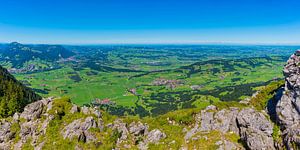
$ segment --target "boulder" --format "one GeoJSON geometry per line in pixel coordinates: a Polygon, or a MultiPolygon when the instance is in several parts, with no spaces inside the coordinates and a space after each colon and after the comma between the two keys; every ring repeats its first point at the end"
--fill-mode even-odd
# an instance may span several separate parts
{"type": "Polygon", "coordinates": [[[20,117],[20,113],[16,112],[13,116],[13,120],[14,122],[18,122],[20,117]]]}
{"type": "Polygon", "coordinates": [[[28,121],[40,118],[43,112],[45,106],[46,108],[47,106],[46,111],[49,111],[52,107],[52,105],[54,98],[50,97],[51,98],[45,98],[39,101],[37,101],[27,105],[24,109],[25,110],[21,113],[20,118],[26,119],[28,121]]]}
{"type": "Polygon", "coordinates": [[[157,129],[153,129],[155,130],[150,131],[147,136],[146,138],[146,142],[149,143],[157,143],[162,139],[166,138],[166,134],[157,129]]]}
{"type": "Polygon", "coordinates": [[[121,138],[120,136],[119,141],[127,140],[129,132],[127,128],[126,129],[127,124],[122,121],[121,119],[118,119],[114,121],[112,129],[115,130],[117,130],[120,134],[121,132],[121,138]]]}
{"type": "Polygon", "coordinates": [[[239,146],[234,143],[231,142],[227,140],[219,140],[221,141],[217,141],[215,144],[220,147],[216,150],[234,150],[241,149],[239,150],[243,149],[243,148],[239,146]]]}
{"type": "Polygon", "coordinates": [[[101,111],[100,113],[99,109],[94,108],[93,110],[92,108],[92,112],[95,116],[96,115],[97,118],[101,118],[102,116],[101,111]]]}
{"type": "Polygon", "coordinates": [[[0,143],[0,150],[10,150],[11,148],[11,143],[0,143]]]}
{"type": "Polygon", "coordinates": [[[47,109],[46,110],[47,112],[52,109],[52,106],[54,98],[52,97],[48,97],[50,98],[45,98],[40,101],[42,102],[44,106],[46,106],[47,109]]]}
{"type": "Polygon", "coordinates": [[[20,124],[21,129],[20,132],[19,137],[20,135],[20,140],[14,145],[14,149],[22,149],[23,144],[27,142],[27,140],[31,139],[31,145],[35,147],[37,143],[38,139],[38,138],[41,134],[38,127],[41,122],[39,121],[41,120],[31,120],[31,121],[20,124]]]}
{"type": "Polygon", "coordinates": [[[273,126],[271,122],[261,113],[254,110],[255,109],[248,108],[244,108],[246,109],[241,110],[238,115],[237,118],[237,122],[240,129],[240,135],[242,140],[247,144],[248,148],[253,150],[268,149],[268,150],[275,149],[272,135],[273,131],[273,126]]]}
{"type": "Polygon", "coordinates": [[[73,113],[79,112],[79,107],[77,105],[73,104],[72,105],[72,109],[71,107],[70,113],[75,114],[73,113]]]}
{"type": "Polygon", "coordinates": [[[89,115],[90,113],[89,107],[85,106],[84,105],[81,109],[82,113],[86,115],[89,115]]]}
{"type": "Polygon", "coordinates": [[[10,127],[11,129],[11,123],[5,120],[0,120],[0,143],[2,143],[10,141],[13,137],[15,133],[11,132],[10,127]]]}
{"type": "Polygon", "coordinates": [[[145,125],[140,122],[136,123],[137,122],[132,122],[129,126],[129,130],[130,134],[134,134],[132,135],[137,136],[147,134],[148,130],[148,125],[145,125]]]}
{"type": "Polygon", "coordinates": [[[68,139],[67,138],[71,140],[75,138],[79,141],[86,142],[90,142],[95,141],[95,137],[88,131],[90,128],[96,128],[98,127],[97,123],[94,119],[93,117],[87,117],[83,122],[82,119],[79,119],[74,121],[65,127],[61,133],[64,139],[68,139]]]}
{"type": "MultiPolygon", "coordinates": [[[[210,106],[209,107],[201,111],[201,113],[196,115],[195,118],[196,122],[194,127],[186,133],[185,138],[186,141],[191,139],[194,135],[200,132],[207,132],[211,131],[216,130],[224,134],[230,132],[240,135],[241,139],[246,143],[249,149],[258,149],[262,148],[267,149],[275,149],[273,140],[272,136],[273,130],[273,126],[271,122],[264,116],[264,114],[250,108],[245,108],[241,110],[233,107],[229,109],[224,109],[217,111],[217,108],[210,106]]],[[[220,148],[225,148],[224,143],[220,148]]]]}
{"type": "Polygon", "coordinates": [[[38,129],[39,121],[37,120],[35,121],[23,122],[25,123],[21,124],[21,126],[20,135],[21,139],[26,140],[27,138],[27,137],[35,135],[38,129]]]}
{"type": "Polygon", "coordinates": [[[33,103],[32,103],[28,105],[23,109],[25,110],[21,113],[20,117],[26,119],[28,121],[35,119],[40,118],[41,115],[43,111],[43,103],[42,101],[38,101],[33,103]]]}
{"type": "Polygon", "coordinates": [[[236,118],[239,111],[239,109],[237,108],[230,108],[230,110],[224,109],[223,109],[219,111],[218,112],[216,107],[211,105],[212,106],[209,106],[205,109],[201,111],[201,113],[196,115],[195,117],[196,123],[195,125],[191,130],[187,132],[185,136],[185,140],[189,139],[198,132],[202,132],[214,130],[217,130],[223,133],[230,132],[234,132],[235,134],[239,134],[239,130],[237,125],[236,122],[236,118]]]}
{"type": "Polygon", "coordinates": [[[51,115],[47,116],[47,117],[42,124],[41,129],[40,129],[43,134],[46,134],[46,131],[49,124],[51,120],[52,120],[56,117],[54,115],[51,115]]]}

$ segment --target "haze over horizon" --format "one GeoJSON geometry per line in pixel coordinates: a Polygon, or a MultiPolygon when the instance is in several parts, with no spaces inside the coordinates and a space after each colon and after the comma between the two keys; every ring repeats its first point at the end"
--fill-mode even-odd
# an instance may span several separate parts
{"type": "Polygon", "coordinates": [[[202,44],[209,43],[262,44],[300,44],[300,17],[299,7],[300,2],[293,0],[284,1],[282,0],[268,0],[264,1],[254,0],[246,0],[242,2],[235,0],[224,1],[220,0],[187,0],[185,1],[173,0],[158,1],[160,0],[146,1],[130,0],[124,1],[118,0],[106,1],[102,1],[91,0],[87,1],[79,0],[51,0],[40,1],[36,0],[20,0],[8,1],[0,0],[1,4],[0,9],[0,42],[4,43],[16,41],[21,43],[52,44],[165,44],[202,44]]]}

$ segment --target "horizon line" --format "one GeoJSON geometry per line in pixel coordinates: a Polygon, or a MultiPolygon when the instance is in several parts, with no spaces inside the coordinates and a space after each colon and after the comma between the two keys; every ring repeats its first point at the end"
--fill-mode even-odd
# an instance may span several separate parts
{"type": "Polygon", "coordinates": [[[9,44],[15,42],[22,44],[29,45],[60,45],[79,46],[88,46],[107,45],[251,45],[256,46],[254,45],[261,46],[300,46],[300,43],[293,43],[285,42],[281,43],[273,42],[229,42],[135,42],[109,42],[89,43],[85,43],[77,42],[79,43],[73,42],[75,43],[69,42],[62,43],[48,42],[25,42],[13,41],[9,42],[5,41],[6,42],[0,41],[0,44],[9,44]]]}

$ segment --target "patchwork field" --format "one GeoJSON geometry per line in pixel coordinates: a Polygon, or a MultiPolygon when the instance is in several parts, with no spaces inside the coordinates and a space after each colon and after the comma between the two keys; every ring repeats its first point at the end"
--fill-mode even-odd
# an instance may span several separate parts
{"type": "Polygon", "coordinates": [[[103,108],[113,114],[122,115],[136,115],[143,116],[163,114],[167,112],[184,108],[203,107],[219,101],[240,101],[252,95],[256,90],[274,80],[282,79],[282,68],[288,58],[289,54],[298,47],[268,46],[161,46],[163,45],[153,46],[132,45],[130,46],[104,46],[76,47],[70,46],[66,47],[76,53],[74,60],[55,62],[60,67],[50,70],[30,73],[21,73],[15,74],[16,78],[23,81],[23,83],[31,87],[43,96],[70,96],[74,103],[81,105],[89,105],[97,99],[103,100],[104,99],[111,101],[113,105],[103,108]]]}

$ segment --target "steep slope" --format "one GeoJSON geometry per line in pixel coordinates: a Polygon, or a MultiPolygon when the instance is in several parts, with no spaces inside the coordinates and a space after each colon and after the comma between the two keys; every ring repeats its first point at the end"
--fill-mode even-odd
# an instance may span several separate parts
{"type": "Polygon", "coordinates": [[[18,111],[22,111],[24,107],[28,104],[41,98],[40,96],[35,94],[32,90],[26,87],[19,82],[4,68],[0,66],[0,117],[5,117],[13,114],[18,111]]]}
{"type": "Polygon", "coordinates": [[[0,50],[1,56],[0,58],[5,61],[11,62],[13,67],[20,67],[26,62],[31,60],[38,59],[46,61],[55,61],[60,59],[61,58],[67,58],[73,56],[74,54],[73,52],[69,51],[63,47],[59,45],[25,45],[15,42],[9,44],[2,47],[2,50],[0,50]]]}
{"type": "Polygon", "coordinates": [[[283,131],[284,135],[283,135],[285,143],[289,150],[294,148],[296,149],[300,147],[300,74],[300,50],[298,50],[290,57],[287,63],[284,68],[285,83],[285,87],[281,98],[278,102],[276,107],[277,119],[277,120],[281,126],[281,128],[283,131]]]}

